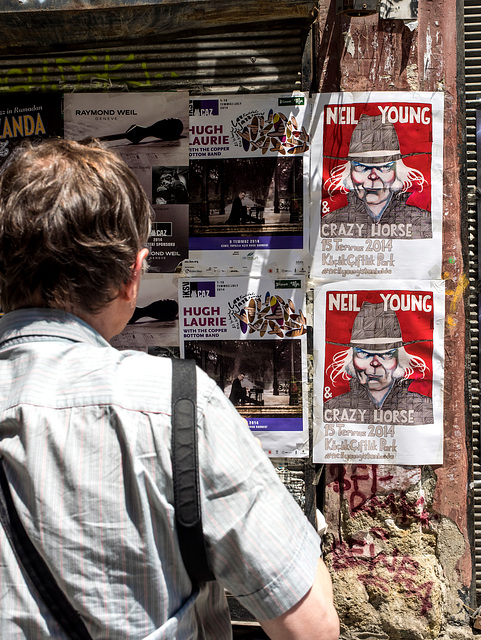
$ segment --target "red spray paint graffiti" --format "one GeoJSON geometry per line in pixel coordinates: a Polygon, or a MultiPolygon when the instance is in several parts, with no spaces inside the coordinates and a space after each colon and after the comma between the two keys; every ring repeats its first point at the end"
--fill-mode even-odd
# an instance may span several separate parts
{"type": "Polygon", "coordinates": [[[424,507],[425,501],[422,496],[413,501],[409,501],[404,490],[396,494],[391,491],[385,495],[378,495],[380,488],[389,486],[395,475],[389,473],[379,474],[378,465],[352,465],[349,476],[345,465],[331,465],[328,470],[332,480],[328,486],[349,501],[350,511],[352,516],[361,511],[374,517],[380,510],[388,509],[393,516],[399,517],[402,523],[406,523],[410,519],[418,521],[424,526],[429,525],[429,514],[424,507]]]}
{"type": "MultiPolygon", "coordinates": [[[[377,588],[388,594],[392,588],[392,583],[402,585],[406,594],[420,602],[421,606],[420,614],[425,616],[432,607],[431,596],[434,581],[416,582],[415,579],[419,572],[419,562],[406,555],[402,555],[398,549],[394,549],[391,556],[376,550],[375,544],[365,541],[352,541],[350,546],[345,542],[332,544],[332,566],[335,571],[351,568],[361,568],[366,571],[357,576],[358,580],[366,586],[377,588]],[[384,569],[390,574],[389,579],[378,574],[380,569],[384,569]]],[[[381,528],[375,528],[370,531],[378,537],[385,539],[389,535],[381,528]]]]}

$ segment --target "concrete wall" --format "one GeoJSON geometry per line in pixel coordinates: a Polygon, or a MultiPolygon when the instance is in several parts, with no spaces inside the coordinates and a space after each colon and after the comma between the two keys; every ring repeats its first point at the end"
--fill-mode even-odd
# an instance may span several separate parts
{"type": "Polygon", "coordinates": [[[378,15],[363,17],[336,15],[334,3],[321,7],[318,19],[315,91],[444,91],[445,108],[443,268],[446,290],[444,422],[444,464],[440,467],[407,467],[380,465],[329,465],[326,470],[325,513],[330,527],[326,541],[327,560],[332,570],[336,600],[345,639],[412,640],[438,638],[456,640],[473,636],[467,606],[473,608],[472,567],[469,533],[472,529],[467,506],[470,462],[468,458],[469,425],[465,422],[465,314],[463,296],[467,283],[462,241],[463,189],[463,151],[462,94],[458,87],[458,69],[462,69],[463,33],[458,42],[455,0],[435,1],[423,0],[419,5],[418,23],[407,25],[401,20],[380,20],[378,15]]]}

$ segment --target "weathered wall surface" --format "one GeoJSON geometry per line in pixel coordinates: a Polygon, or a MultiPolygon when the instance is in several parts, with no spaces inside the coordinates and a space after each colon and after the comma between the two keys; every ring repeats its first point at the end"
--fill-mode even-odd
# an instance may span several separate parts
{"type": "Polygon", "coordinates": [[[320,12],[317,46],[317,77],[315,91],[443,91],[445,98],[443,267],[446,291],[444,422],[444,465],[438,468],[374,465],[328,466],[326,473],[326,516],[328,520],[327,559],[332,569],[337,607],[341,618],[344,639],[415,640],[438,638],[453,640],[473,637],[466,605],[472,607],[471,575],[472,567],[468,532],[470,527],[467,506],[468,465],[464,383],[465,355],[465,324],[463,295],[467,282],[467,268],[463,262],[462,239],[462,157],[460,153],[463,131],[457,83],[457,51],[463,49],[463,42],[457,43],[455,0],[440,2],[420,2],[418,23],[409,25],[400,20],[380,20],[378,15],[352,18],[336,15],[333,4],[320,12]]]}
{"type": "Polygon", "coordinates": [[[329,466],[328,475],[326,512],[329,520],[328,557],[333,573],[337,607],[344,626],[346,638],[377,638],[384,640],[397,640],[443,638],[452,640],[472,637],[464,605],[468,590],[459,572],[459,563],[466,551],[466,540],[456,523],[433,508],[433,498],[439,487],[436,471],[428,467],[405,467],[381,465],[329,466]]]}

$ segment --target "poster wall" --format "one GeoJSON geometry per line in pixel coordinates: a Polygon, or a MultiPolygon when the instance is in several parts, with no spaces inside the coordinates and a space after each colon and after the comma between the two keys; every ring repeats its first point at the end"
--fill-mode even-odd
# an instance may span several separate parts
{"type": "MultiPolygon", "coordinates": [[[[246,419],[268,455],[275,457],[308,457],[307,332],[305,313],[306,275],[310,275],[315,291],[314,318],[314,463],[435,464],[442,463],[443,301],[441,274],[442,236],[443,93],[389,92],[317,94],[312,100],[305,93],[203,96],[189,98],[188,93],[87,93],[4,96],[0,110],[0,165],[22,139],[61,136],[78,140],[95,137],[119,153],[137,176],[153,207],[153,224],[149,242],[149,271],[142,280],[136,311],[124,331],[111,342],[119,349],[140,349],[156,355],[192,358],[212,376],[246,419]]],[[[477,133],[479,141],[481,116],[478,112],[477,133]]]]}
{"type": "Polygon", "coordinates": [[[305,283],[303,278],[274,279],[270,278],[221,277],[217,278],[179,278],[179,307],[181,350],[182,357],[194,359],[201,368],[212,377],[248,422],[250,428],[260,440],[267,454],[274,457],[304,457],[308,454],[307,394],[306,386],[307,374],[305,300],[305,283]]]}
{"type": "Polygon", "coordinates": [[[441,274],[442,228],[443,93],[414,92],[321,94],[316,96],[313,110],[311,164],[312,220],[310,239],[314,261],[310,275],[327,280],[341,280],[345,278],[390,278],[438,279],[441,274]]]}
{"type": "Polygon", "coordinates": [[[343,282],[320,285],[315,290],[314,312],[317,319],[314,330],[315,367],[314,382],[314,462],[335,463],[441,464],[443,459],[443,371],[444,301],[442,281],[379,281],[359,280],[354,283],[343,282]]]}
{"type": "Polygon", "coordinates": [[[214,265],[217,274],[236,273],[258,275],[262,273],[306,273],[305,257],[308,249],[308,180],[310,143],[309,130],[310,106],[307,94],[297,93],[286,95],[273,94],[194,97],[190,100],[190,262],[185,264],[186,271],[195,275],[214,265]]]}
{"type": "Polygon", "coordinates": [[[74,93],[64,95],[65,113],[65,137],[77,140],[93,137],[97,138],[120,154],[123,159],[136,175],[148,196],[154,210],[154,219],[148,245],[150,251],[149,272],[174,272],[184,258],[188,257],[188,215],[189,209],[188,158],[188,92],[154,93],[123,93],[74,93]]]}

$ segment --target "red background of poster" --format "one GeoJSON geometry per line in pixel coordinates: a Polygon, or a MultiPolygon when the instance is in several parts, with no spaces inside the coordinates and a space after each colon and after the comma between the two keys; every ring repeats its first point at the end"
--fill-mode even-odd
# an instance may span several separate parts
{"type": "Polygon", "coordinates": [[[434,314],[433,305],[433,293],[428,291],[392,290],[367,290],[339,291],[326,291],[326,315],[324,383],[324,387],[334,397],[349,391],[349,381],[338,377],[334,386],[329,376],[327,369],[332,362],[335,354],[348,348],[337,344],[327,344],[331,342],[349,345],[352,326],[358,311],[340,311],[336,309],[329,311],[328,294],[357,294],[357,304],[360,309],[363,302],[382,303],[381,293],[385,295],[392,294],[412,294],[416,296],[430,296],[431,312],[407,311],[395,311],[401,327],[402,338],[405,343],[414,340],[430,340],[430,342],[419,342],[405,346],[407,353],[422,357],[429,369],[425,371],[424,379],[417,369],[409,379],[413,381],[409,388],[413,392],[417,392],[432,398],[432,373],[433,333],[434,314]]]}
{"type": "Polygon", "coordinates": [[[429,108],[430,124],[393,122],[399,141],[401,154],[419,153],[403,159],[406,166],[415,168],[422,172],[428,182],[424,184],[422,192],[415,184],[408,192],[413,192],[407,203],[431,211],[431,162],[432,142],[432,107],[425,103],[376,103],[332,103],[324,107],[323,156],[323,175],[322,200],[328,202],[329,211],[321,207],[322,215],[338,209],[348,204],[346,194],[340,193],[334,193],[330,196],[324,186],[333,168],[344,162],[348,155],[350,140],[356,124],[327,124],[326,110],[333,106],[346,107],[355,107],[355,119],[358,120],[362,114],[372,115],[382,115],[378,107],[402,107],[404,116],[404,108],[429,108]]]}

